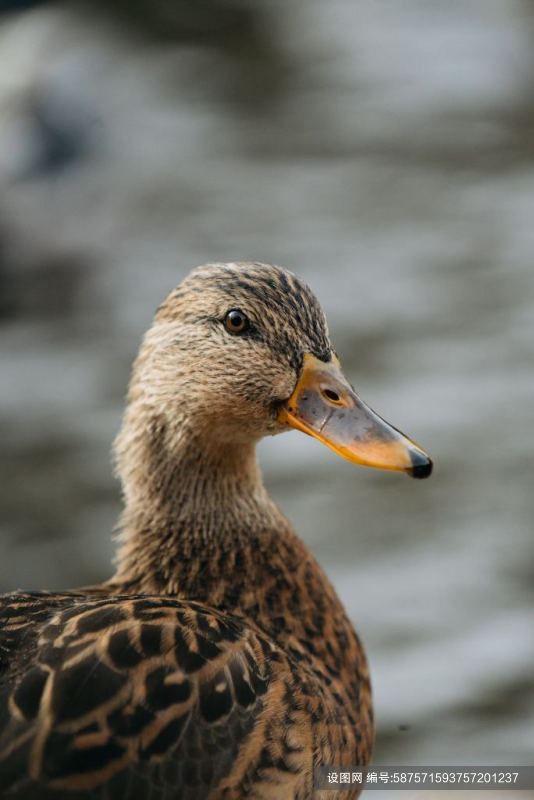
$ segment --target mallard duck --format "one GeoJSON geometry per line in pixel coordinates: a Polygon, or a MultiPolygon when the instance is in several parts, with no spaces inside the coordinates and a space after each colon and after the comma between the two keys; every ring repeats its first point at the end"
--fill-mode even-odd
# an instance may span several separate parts
{"type": "MultiPolygon", "coordinates": [[[[124,502],[115,575],[103,584],[69,592],[19,592],[0,598],[0,797],[23,800],[183,800],[312,798],[314,765],[365,765],[371,760],[373,721],[369,675],[363,648],[335,592],[320,566],[265,491],[254,452],[260,438],[295,428],[310,434],[352,462],[427,477],[432,462],[419,447],[365,406],[343,375],[319,303],[305,283],[283,268],[254,263],[211,264],[193,270],[160,306],[134,365],[122,427],[115,444],[116,469],[122,483],[124,502]]],[[[339,798],[358,797],[355,790],[339,792],[339,798]]]]}

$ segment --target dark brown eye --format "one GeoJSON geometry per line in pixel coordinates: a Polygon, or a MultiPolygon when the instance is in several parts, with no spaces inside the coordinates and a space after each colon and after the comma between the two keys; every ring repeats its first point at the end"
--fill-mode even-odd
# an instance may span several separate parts
{"type": "Polygon", "coordinates": [[[244,313],[239,310],[232,310],[227,313],[224,321],[227,328],[231,333],[238,334],[245,332],[249,328],[250,324],[248,319],[244,313]]]}

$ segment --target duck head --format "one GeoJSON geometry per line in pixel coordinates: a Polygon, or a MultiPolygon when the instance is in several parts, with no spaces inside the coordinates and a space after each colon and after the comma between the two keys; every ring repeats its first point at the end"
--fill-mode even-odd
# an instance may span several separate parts
{"type": "Polygon", "coordinates": [[[419,478],[429,476],[433,462],[417,445],[364,404],[345,377],[330,341],[325,317],[312,291],[290,272],[274,266],[254,263],[209,264],[193,270],[162,304],[140,351],[130,389],[130,406],[148,408],[165,431],[167,449],[178,448],[187,431],[195,434],[202,447],[253,444],[263,437],[295,428],[314,437],[351,462],[379,468],[402,471],[419,478]]]}

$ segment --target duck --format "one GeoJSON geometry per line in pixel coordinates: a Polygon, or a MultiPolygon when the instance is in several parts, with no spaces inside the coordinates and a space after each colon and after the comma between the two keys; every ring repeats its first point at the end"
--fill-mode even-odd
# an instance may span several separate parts
{"type": "MultiPolygon", "coordinates": [[[[374,727],[369,671],[364,649],[330,580],[263,486],[255,446],[264,437],[296,429],[317,439],[350,462],[424,478],[432,472],[432,461],[421,448],[364,404],[344,375],[329,336],[325,315],[308,285],[286,269],[260,262],[212,263],[194,269],[161,304],[134,363],[122,424],[114,446],[116,472],[121,482],[124,505],[118,526],[115,573],[101,584],[68,591],[19,591],[0,597],[0,799],[5,800],[304,800],[324,795],[314,788],[314,770],[321,766],[368,766],[372,755],[374,727]]],[[[357,798],[357,786],[328,792],[328,798],[357,798]]]]}

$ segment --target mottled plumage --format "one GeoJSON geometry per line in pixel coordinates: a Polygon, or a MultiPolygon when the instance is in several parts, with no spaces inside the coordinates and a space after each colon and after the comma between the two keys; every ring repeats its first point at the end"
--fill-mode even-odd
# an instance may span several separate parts
{"type": "MultiPolygon", "coordinates": [[[[15,800],[183,800],[312,798],[312,768],[321,764],[352,765],[369,763],[374,735],[369,680],[364,652],[337,596],[321,568],[265,492],[255,457],[255,444],[262,436],[286,430],[276,411],[295,389],[306,352],[327,365],[334,359],[323,314],[311,291],[289,272],[257,263],[199,267],[162,303],[134,366],[122,428],[116,443],[116,461],[124,496],[116,574],[109,582],[70,593],[32,592],[3,596],[0,605],[0,798],[15,800]],[[246,336],[233,335],[224,321],[229,309],[239,309],[249,320],[246,336]]],[[[354,791],[339,793],[342,798],[358,797],[354,791]]]]}

